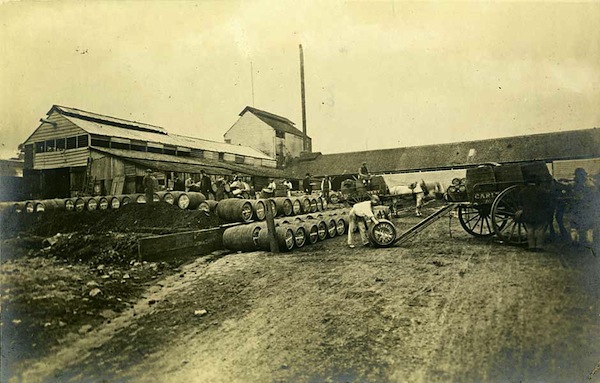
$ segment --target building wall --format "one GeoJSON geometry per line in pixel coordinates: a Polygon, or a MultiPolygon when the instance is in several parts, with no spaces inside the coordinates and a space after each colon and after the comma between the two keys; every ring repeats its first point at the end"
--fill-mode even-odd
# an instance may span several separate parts
{"type": "Polygon", "coordinates": [[[38,170],[82,166],[86,166],[89,155],[89,148],[82,148],[63,150],[53,152],[41,153],[34,153],[34,160],[33,169],[38,170]]]}
{"type": "Polygon", "coordinates": [[[260,151],[272,157],[275,157],[275,130],[251,113],[244,113],[236,122],[224,136],[225,140],[230,140],[230,143],[234,145],[243,145],[251,147],[260,151]]]}
{"type": "Polygon", "coordinates": [[[25,145],[40,141],[44,141],[50,139],[68,137],[87,134],[84,130],[80,128],[56,112],[52,112],[46,119],[52,122],[56,122],[56,127],[48,123],[42,123],[25,142],[25,145]]]}

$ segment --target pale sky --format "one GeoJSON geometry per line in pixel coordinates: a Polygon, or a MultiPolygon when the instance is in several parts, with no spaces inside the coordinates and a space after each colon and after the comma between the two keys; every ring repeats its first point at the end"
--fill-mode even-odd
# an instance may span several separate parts
{"type": "Polygon", "coordinates": [[[308,134],[313,138],[313,150],[328,153],[452,142],[526,134],[600,127],[600,2],[396,2],[274,1],[213,2],[175,1],[7,2],[0,4],[0,158],[9,158],[32,132],[53,103],[161,126],[171,132],[220,141],[246,105],[252,105],[251,62],[254,72],[254,106],[292,120],[302,130],[298,44],[304,45],[308,134]]]}

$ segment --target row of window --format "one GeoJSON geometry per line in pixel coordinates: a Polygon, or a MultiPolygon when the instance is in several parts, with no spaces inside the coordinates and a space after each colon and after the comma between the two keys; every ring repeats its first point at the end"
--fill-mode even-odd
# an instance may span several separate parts
{"type": "Polygon", "coordinates": [[[35,153],[40,153],[51,152],[60,150],[71,149],[79,148],[88,146],[88,135],[81,135],[72,137],[55,139],[37,142],[34,145],[35,149],[35,153]]]}
{"type": "MultiPolygon", "coordinates": [[[[54,139],[44,141],[34,142],[35,153],[42,153],[58,151],[62,150],[80,148],[90,146],[130,150],[162,154],[173,155],[183,157],[205,158],[204,150],[194,149],[190,151],[178,151],[176,147],[166,146],[159,148],[146,145],[142,143],[126,143],[114,142],[104,137],[92,136],[90,144],[88,135],[82,135],[73,137],[54,139]]],[[[240,164],[245,163],[245,156],[236,155],[234,162],[240,164]]],[[[219,151],[218,156],[218,161],[224,161],[224,157],[225,153],[219,151]]]]}

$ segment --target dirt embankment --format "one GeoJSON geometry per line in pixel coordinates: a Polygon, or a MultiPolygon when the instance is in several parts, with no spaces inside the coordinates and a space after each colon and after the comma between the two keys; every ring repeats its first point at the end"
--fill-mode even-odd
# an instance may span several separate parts
{"type": "Polygon", "coordinates": [[[21,360],[34,359],[43,356],[69,336],[84,334],[94,327],[119,315],[138,300],[149,285],[165,276],[178,273],[185,259],[160,262],[142,262],[138,255],[138,238],[154,234],[148,232],[196,230],[220,225],[220,220],[201,211],[183,210],[164,202],[150,205],[136,204],[127,205],[118,210],[83,212],[48,211],[40,214],[6,213],[0,215],[2,240],[0,244],[2,283],[2,377],[7,378],[21,360]]]}

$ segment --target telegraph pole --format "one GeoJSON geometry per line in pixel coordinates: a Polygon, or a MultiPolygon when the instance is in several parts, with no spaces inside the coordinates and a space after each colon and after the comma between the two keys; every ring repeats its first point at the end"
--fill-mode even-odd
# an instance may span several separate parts
{"type": "Polygon", "coordinates": [[[308,152],[307,128],[306,127],[306,116],[305,95],[305,91],[304,68],[304,60],[302,44],[299,45],[300,63],[301,89],[302,116],[303,140],[303,151],[308,152]]]}

